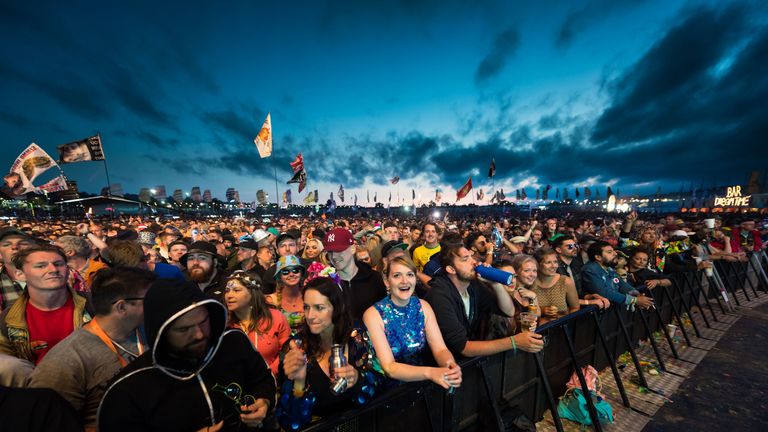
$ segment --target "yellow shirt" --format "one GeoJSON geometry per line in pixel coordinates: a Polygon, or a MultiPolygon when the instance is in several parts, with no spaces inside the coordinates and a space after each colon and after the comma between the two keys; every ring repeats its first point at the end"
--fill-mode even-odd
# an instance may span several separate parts
{"type": "Polygon", "coordinates": [[[426,264],[433,255],[440,252],[441,248],[439,243],[433,248],[429,248],[424,245],[417,247],[413,252],[413,260],[417,267],[419,271],[423,271],[423,269],[426,264]]]}

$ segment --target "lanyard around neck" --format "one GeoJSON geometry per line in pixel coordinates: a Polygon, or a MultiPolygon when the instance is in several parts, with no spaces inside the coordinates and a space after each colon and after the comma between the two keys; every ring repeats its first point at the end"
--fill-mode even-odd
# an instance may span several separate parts
{"type": "MultiPolygon", "coordinates": [[[[128,362],[118,351],[115,343],[106,333],[98,323],[96,318],[94,317],[90,322],[85,325],[85,329],[89,331],[98,337],[117,357],[122,367],[126,366],[128,362]]],[[[140,356],[143,352],[139,331],[137,329],[136,332],[138,353],[140,356]]]]}

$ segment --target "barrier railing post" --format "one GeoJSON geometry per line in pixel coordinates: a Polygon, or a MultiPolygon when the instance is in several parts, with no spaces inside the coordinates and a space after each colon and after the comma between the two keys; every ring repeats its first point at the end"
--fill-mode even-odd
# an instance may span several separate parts
{"type": "Polygon", "coordinates": [[[557,402],[552,391],[546,371],[543,362],[541,352],[533,354],[536,362],[537,372],[539,375],[545,392],[552,417],[557,431],[562,432],[564,431],[563,425],[557,410],[557,402]]]}
{"type": "Polygon", "coordinates": [[[666,366],[663,360],[660,352],[654,337],[647,318],[643,310],[639,310],[640,317],[644,327],[646,335],[649,340],[661,370],[666,372],[666,366]]]}
{"type": "MultiPolygon", "coordinates": [[[[689,347],[693,347],[691,343],[690,339],[684,325],[680,314],[671,295],[667,289],[667,287],[661,286],[663,292],[670,304],[672,312],[677,322],[686,342],[689,347]]],[[[673,283],[674,286],[674,280],[673,283]]]]}
{"type": "Polygon", "coordinates": [[[485,390],[495,418],[495,422],[499,432],[504,432],[504,426],[497,400],[494,394],[492,384],[488,376],[485,366],[486,358],[484,357],[478,363],[483,381],[485,390]]]}
{"type": "MultiPolygon", "coordinates": [[[[713,273],[712,277],[705,276],[710,284],[715,283],[716,287],[722,296],[726,306],[727,306],[728,312],[733,312],[734,308],[729,296],[729,292],[724,282],[716,265],[713,269],[713,273]]],[[[718,298],[717,300],[719,305],[723,308],[723,306],[718,298]]],[[[724,315],[727,312],[723,311],[724,315]]]]}
{"type": "Polygon", "coordinates": [[[597,317],[597,313],[594,311],[590,314],[595,322],[597,332],[606,356],[608,358],[609,364],[622,400],[624,406],[630,408],[630,402],[626,394],[620,375],[617,370],[614,357],[609,348],[600,323],[597,317]]]}
{"type": "Polygon", "coordinates": [[[717,276],[727,291],[729,291],[735,302],[737,306],[742,306],[736,294],[736,289],[738,288],[732,285],[729,274],[732,267],[730,263],[719,261],[716,263],[716,267],[719,265],[722,272],[716,271],[717,276]]]}
{"type": "Polygon", "coordinates": [[[746,298],[747,302],[751,302],[751,298],[750,298],[746,288],[746,277],[742,278],[742,274],[741,269],[743,267],[740,262],[738,263],[732,263],[737,282],[741,288],[746,298]]]}
{"type": "Polygon", "coordinates": [[[584,397],[587,403],[587,407],[592,424],[593,427],[596,432],[602,432],[602,426],[600,422],[599,417],[593,403],[590,390],[588,387],[577,358],[576,353],[570,333],[570,322],[566,322],[561,327],[564,334],[570,357],[581,386],[584,397]]]}
{"type": "Polygon", "coordinates": [[[753,283],[749,273],[751,261],[751,256],[748,255],[747,262],[741,263],[742,265],[744,276],[744,285],[748,284],[750,287],[755,297],[758,298],[759,296],[755,287],[755,284],[753,283]]]}
{"type": "MultiPolygon", "coordinates": [[[[768,284],[768,278],[765,273],[762,267],[759,263],[759,255],[753,252],[749,254],[749,264],[755,274],[759,289],[760,287],[762,291],[765,291],[768,284]],[[757,261],[757,266],[755,262],[755,261],[757,261]]],[[[756,297],[759,294],[755,293],[756,297]]]]}
{"type": "MultiPolygon", "coordinates": [[[[701,314],[705,324],[707,328],[711,328],[709,321],[706,316],[704,311],[698,298],[700,294],[700,291],[698,294],[693,283],[689,277],[693,274],[695,280],[695,271],[693,272],[686,272],[683,276],[684,285],[685,289],[680,289],[683,291],[688,291],[688,298],[692,299],[691,308],[695,305],[698,309],[701,314]]],[[[690,317],[690,311],[689,314],[690,317]]]]}
{"type": "Polygon", "coordinates": [[[678,280],[673,280],[672,286],[680,297],[680,299],[683,309],[687,314],[695,333],[697,338],[703,338],[693,317],[691,311],[684,294],[679,284],[678,280]]]}
{"type": "Polygon", "coordinates": [[[620,310],[619,311],[620,306],[616,305],[612,305],[611,309],[613,309],[619,322],[621,331],[629,350],[633,363],[638,374],[639,381],[642,386],[648,388],[648,384],[638,358],[635,351],[633,342],[630,336],[620,310]]]}
{"type": "MultiPolygon", "coordinates": [[[[655,314],[658,321],[658,326],[656,330],[660,330],[664,336],[672,353],[674,358],[679,360],[680,358],[673,341],[667,330],[666,325],[659,309],[655,306],[652,308],[655,314]]],[[[651,295],[654,299],[654,304],[658,303],[654,292],[659,290],[651,290],[651,295]]],[[[662,293],[664,290],[662,286],[662,293]]]]}
{"type": "MultiPolygon", "coordinates": [[[[703,285],[701,282],[700,274],[706,272],[703,270],[698,270],[690,273],[690,283],[692,287],[692,293],[694,297],[700,306],[700,303],[698,301],[702,295],[707,306],[711,314],[714,321],[719,323],[719,320],[716,314],[709,298],[709,288],[705,294],[703,285]]],[[[717,299],[717,296],[714,297],[717,299]]]]}
{"type": "Polygon", "coordinates": [[[711,305],[711,298],[714,297],[723,315],[727,314],[720,300],[721,291],[720,291],[718,286],[713,285],[713,281],[715,270],[714,265],[712,269],[713,278],[707,277],[706,271],[700,271],[696,272],[695,276],[701,292],[704,293],[705,298],[716,322],[719,322],[719,320],[714,312],[714,310],[711,305]],[[707,284],[706,293],[704,290],[704,284],[703,280],[706,280],[707,284]],[[713,293],[713,288],[718,291],[713,293]]]}

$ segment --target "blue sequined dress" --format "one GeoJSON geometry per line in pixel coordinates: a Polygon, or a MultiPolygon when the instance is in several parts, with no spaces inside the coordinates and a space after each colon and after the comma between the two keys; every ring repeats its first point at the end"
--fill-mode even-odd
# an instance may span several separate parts
{"type": "Polygon", "coordinates": [[[389,295],[380,301],[374,304],[383,321],[385,334],[395,360],[400,363],[419,366],[424,364],[424,349],[427,344],[425,330],[425,319],[421,301],[415,296],[411,296],[408,303],[404,308],[394,304],[389,295]]]}

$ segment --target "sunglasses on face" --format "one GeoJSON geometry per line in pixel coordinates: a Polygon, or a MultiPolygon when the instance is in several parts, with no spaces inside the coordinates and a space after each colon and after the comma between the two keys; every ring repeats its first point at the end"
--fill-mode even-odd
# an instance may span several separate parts
{"type": "Polygon", "coordinates": [[[296,274],[301,273],[301,269],[296,267],[292,268],[289,268],[283,269],[280,271],[281,275],[288,275],[292,273],[292,274],[296,274]]]}
{"type": "Polygon", "coordinates": [[[578,248],[578,245],[574,244],[569,244],[565,245],[566,248],[570,250],[577,248],[578,248]]]}

